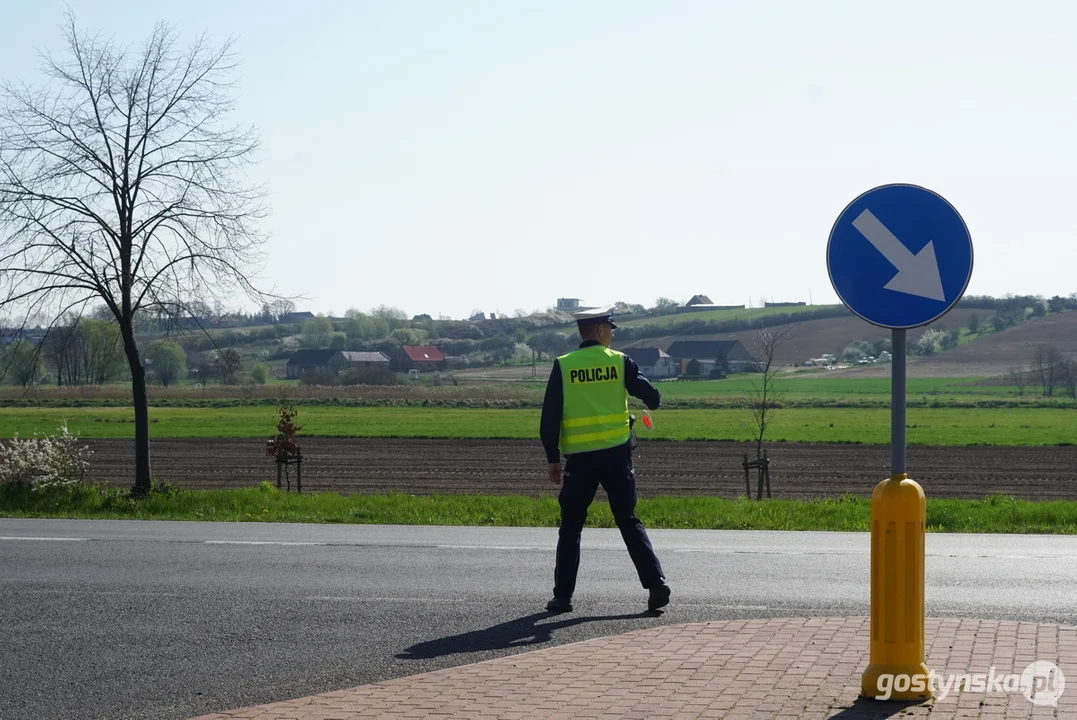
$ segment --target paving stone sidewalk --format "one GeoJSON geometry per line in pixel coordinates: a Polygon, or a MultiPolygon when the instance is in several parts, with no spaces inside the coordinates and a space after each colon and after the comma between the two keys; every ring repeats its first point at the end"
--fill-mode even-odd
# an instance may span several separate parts
{"type": "Polygon", "coordinates": [[[926,622],[927,666],[937,674],[1022,674],[1033,661],[1050,661],[1073,686],[1058,684],[1040,693],[1034,705],[1018,687],[1012,691],[957,692],[917,705],[858,699],[860,680],[868,661],[868,617],[721,621],[665,626],[565,645],[329,693],[203,716],[195,720],[352,720],[358,718],[684,718],[722,718],[733,720],[812,718],[906,718],[1008,720],[1019,718],[1077,719],[1077,627],[992,620],[929,618],[926,622]],[[1055,705],[1041,703],[1062,689],[1055,705]]]}

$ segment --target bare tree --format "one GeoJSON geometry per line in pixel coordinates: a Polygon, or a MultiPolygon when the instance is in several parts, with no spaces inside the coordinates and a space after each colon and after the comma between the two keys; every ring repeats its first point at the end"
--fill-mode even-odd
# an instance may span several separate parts
{"type": "Polygon", "coordinates": [[[215,374],[216,366],[210,353],[203,353],[195,357],[192,366],[197,376],[202,387],[206,387],[215,374]]]}
{"type": "Polygon", "coordinates": [[[1059,364],[1058,371],[1060,382],[1066,390],[1068,396],[1072,399],[1077,399],[1077,363],[1072,359],[1062,359],[1059,364]]]}
{"type": "Polygon", "coordinates": [[[242,358],[238,351],[234,348],[227,348],[219,352],[218,361],[218,367],[222,385],[233,385],[237,384],[238,373],[242,368],[242,358]]]}
{"type": "Polygon", "coordinates": [[[1007,376],[1011,384],[1017,387],[1017,393],[1019,396],[1023,395],[1025,386],[1025,373],[1023,369],[1019,368],[1009,368],[1007,376]]]}
{"type": "Polygon", "coordinates": [[[1055,346],[1037,346],[1034,353],[1033,368],[1039,377],[1044,397],[1051,397],[1060,379],[1060,372],[1063,361],[1062,355],[1055,346]]]}
{"type": "Polygon", "coordinates": [[[295,312],[295,303],[290,300],[284,299],[277,299],[272,302],[269,305],[274,315],[275,320],[279,321],[281,317],[295,312]]]}
{"type": "Polygon", "coordinates": [[[79,31],[71,14],[64,27],[67,58],[43,57],[44,87],[4,83],[0,98],[0,312],[16,310],[22,315],[57,318],[102,301],[120,327],[125,357],[131,373],[135,424],[136,460],[133,496],[150,490],[149,429],[145,370],[136,340],[136,319],[158,315],[176,319],[189,315],[185,297],[210,302],[220,293],[243,292],[260,304],[266,298],[249,282],[263,239],[256,229],[263,212],[261,189],[244,185],[243,173],[258,145],[253,130],[230,124],[232,76],[237,67],[229,42],[214,48],[203,35],[184,49],[172,28],[160,23],[140,49],[131,50],[79,31]]]}
{"type": "Polygon", "coordinates": [[[762,454],[762,445],[774,411],[781,403],[781,393],[777,390],[774,380],[780,369],[780,364],[774,360],[779,348],[792,337],[794,325],[783,325],[774,331],[764,327],[757,333],[754,344],[757,359],[755,363],[759,379],[751,383],[752,389],[745,401],[745,405],[749,412],[754,430],[757,460],[762,454]]]}

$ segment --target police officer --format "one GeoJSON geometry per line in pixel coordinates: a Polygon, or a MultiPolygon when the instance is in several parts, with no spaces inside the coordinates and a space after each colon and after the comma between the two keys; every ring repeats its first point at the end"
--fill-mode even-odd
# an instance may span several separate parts
{"type": "Polygon", "coordinates": [[[626,391],[644,402],[653,411],[661,404],[660,392],[640,373],[637,364],[623,353],[609,349],[616,325],[610,307],[575,314],[582,341],[578,349],[556,359],[547,385],[541,418],[540,437],[547,456],[549,481],[560,486],[559,499],[561,514],[553,596],[546,606],[548,611],[569,613],[579,564],[582,529],[599,484],[604,488],[614,517],[643,587],[649,590],[648,608],[653,611],[668,604],[670,589],[642,522],[635,516],[636,496],[631,450],[632,433],[626,391]],[[563,473],[560,455],[566,455],[563,473]]]}

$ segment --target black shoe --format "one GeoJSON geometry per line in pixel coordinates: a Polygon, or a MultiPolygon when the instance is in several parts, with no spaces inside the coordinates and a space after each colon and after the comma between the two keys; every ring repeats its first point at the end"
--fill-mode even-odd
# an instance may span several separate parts
{"type": "Polygon", "coordinates": [[[668,605],[671,592],[669,586],[664,583],[650,589],[649,593],[648,608],[651,612],[668,605]]]}
{"type": "Polygon", "coordinates": [[[561,613],[564,612],[571,612],[573,609],[570,599],[558,597],[554,596],[546,605],[546,609],[551,612],[561,613]]]}

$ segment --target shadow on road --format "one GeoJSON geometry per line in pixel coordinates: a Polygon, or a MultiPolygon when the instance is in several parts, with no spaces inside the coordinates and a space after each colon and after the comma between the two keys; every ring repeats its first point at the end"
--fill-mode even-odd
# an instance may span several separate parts
{"type": "Polygon", "coordinates": [[[880,701],[863,697],[859,697],[851,706],[842,710],[836,714],[829,716],[827,720],[884,720],[900,714],[911,708],[922,704],[922,701],[910,701],[906,702],[894,701],[880,701]]]}
{"type": "Polygon", "coordinates": [[[540,612],[483,629],[415,644],[394,656],[400,659],[430,659],[458,653],[467,653],[523,647],[550,642],[554,632],[576,625],[589,622],[657,617],[656,613],[645,611],[640,613],[630,614],[583,616],[565,616],[548,612],[540,612]],[[565,618],[550,622],[538,622],[551,617],[565,618]]]}

